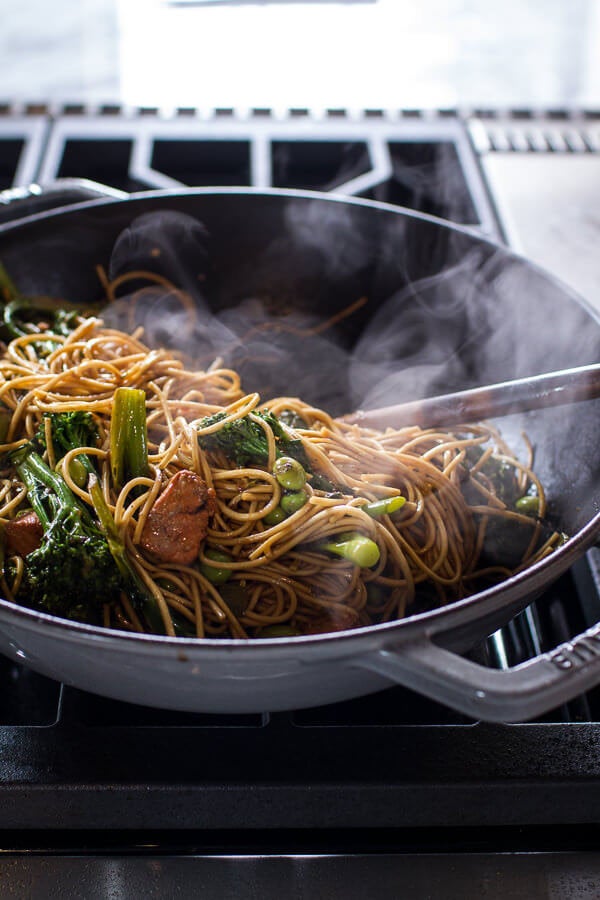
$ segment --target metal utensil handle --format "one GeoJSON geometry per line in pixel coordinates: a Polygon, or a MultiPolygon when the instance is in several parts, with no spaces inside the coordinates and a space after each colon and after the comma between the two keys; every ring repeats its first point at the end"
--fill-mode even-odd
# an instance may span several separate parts
{"type": "Polygon", "coordinates": [[[525,721],[543,713],[573,698],[600,682],[600,622],[584,632],[554,649],[517,666],[503,670],[491,669],[473,662],[437,645],[430,638],[423,638],[397,649],[387,647],[357,663],[403,686],[415,688],[420,692],[477,719],[498,722],[525,721]]]}
{"type": "Polygon", "coordinates": [[[417,425],[423,428],[439,426],[450,426],[523,411],[561,405],[598,397],[600,393],[600,364],[596,363],[583,366],[470,389],[449,394],[366,411],[358,411],[350,415],[342,417],[342,421],[380,429],[417,425]]]}
{"type": "Polygon", "coordinates": [[[29,184],[0,191],[0,224],[10,222],[46,211],[95,199],[126,199],[129,195],[125,192],[87,179],[65,178],[42,184],[29,184]]]}

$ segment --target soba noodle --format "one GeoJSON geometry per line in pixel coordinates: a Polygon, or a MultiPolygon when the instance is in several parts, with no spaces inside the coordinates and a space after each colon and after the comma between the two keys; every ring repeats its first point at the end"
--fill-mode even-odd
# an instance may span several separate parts
{"type": "MultiPolygon", "coordinates": [[[[92,412],[99,431],[98,446],[84,450],[95,462],[102,491],[133,566],[159,605],[165,634],[178,634],[177,622],[197,637],[248,637],[326,632],[395,620],[417,610],[451,602],[505,577],[551,552],[562,537],[542,524],[546,506],[543,488],[528,463],[519,462],[489,424],[467,424],[451,432],[413,427],[381,433],[342,422],[295,397],[264,398],[244,392],[237,373],[216,363],[205,371],[192,371],[173,351],[146,347],[140,333],[127,334],[104,326],[100,319],[87,318],[67,337],[49,333],[25,335],[10,342],[0,360],[0,403],[11,411],[10,425],[0,453],[4,455],[32,438],[46,413],[81,410],[92,412]],[[167,483],[179,470],[192,470],[215,492],[216,504],[198,562],[187,566],[155,561],[139,543],[150,510],[167,483]],[[124,386],[141,389],[146,395],[150,475],[130,481],[117,491],[111,479],[109,439],[115,389],[124,386]],[[267,409],[276,416],[293,414],[300,425],[294,430],[311,465],[302,506],[269,526],[270,513],[279,508],[284,491],[273,472],[277,450],[274,434],[257,412],[267,409]],[[265,465],[236,466],[220,452],[203,449],[203,438],[248,415],[264,430],[270,455],[265,465]],[[483,552],[488,536],[499,521],[527,530],[520,558],[509,566],[489,560],[483,552]],[[379,561],[363,568],[322,548],[325,542],[348,533],[365,535],[379,547],[379,561]],[[536,494],[538,516],[523,515],[504,500],[490,471],[490,460],[509,471],[519,495],[536,494]],[[367,503],[399,495],[407,500],[398,512],[374,518],[363,509],[367,503]],[[204,576],[202,563],[211,564],[210,550],[219,550],[227,579],[225,588],[204,576]],[[205,421],[220,412],[220,421],[205,421]]],[[[148,623],[126,593],[98,610],[97,623],[114,628],[148,632],[148,623]]],[[[11,465],[5,464],[0,482],[0,522],[6,523],[30,507],[26,491],[11,465]]],[[[20,589],[28,558],[14,557],[1,578],[4,596],[28,604],[20,589]]],[[[66,455],[58,467],[73,493],[92,509],[90,490],[75,483],[69,469],[76,449],[66,455]]],[[[48,428],[46,460],[53,469],[57,461],[48,428]]]]}

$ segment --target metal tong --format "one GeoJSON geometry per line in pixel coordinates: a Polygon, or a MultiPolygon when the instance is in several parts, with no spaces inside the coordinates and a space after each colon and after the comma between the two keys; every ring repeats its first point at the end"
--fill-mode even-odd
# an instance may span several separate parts
{"type": "Polygon", "coordinates": [[[562,405],[600,397],[600,362],[589,365],[513,380],[371,410],[359,410],[341,418],[343,422],[381,430],[388,428],[396,429],[414,425],[424,428],[456,425],[530,410],[562,405]]]}

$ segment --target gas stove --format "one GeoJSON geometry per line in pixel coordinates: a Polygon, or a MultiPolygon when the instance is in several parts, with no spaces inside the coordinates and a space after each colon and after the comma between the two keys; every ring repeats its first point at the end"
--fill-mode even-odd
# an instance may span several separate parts
{"type": "MultiPolygon", "coordinates": [[[[331,706],[287,713],[235,716],[173,713],[106,700],[52,681],[6,660],[0,662],[0,819],[3,883],[18,893],[20,883],[31,896],[43,896],[43,877],[87,897],[104,884],[109,895],[126,896],[126,884],[136,884],[136,896],[164,896],[175,883],[184,895],[205,885],[209,896],[240,896],[239,883],[247,884],[250,896],[327,896],[364,897],[364,884],[379,884],[378,897],[396,897],[399,883],[418,896],[465,896],[464,890],[491,897],[571,896],[572,887],[591,897],[600,877],[599,833],[600,785],[600,688],[531,723],[512,725],[481,724],[401,688],[331,706]]],[[[206,116],[185,108],[168,117],[153,109],[6,107],[0,116],[0,188],[60,178],[88,178],[125,191],[198,185],[241,185],[309,188],[383,200],[449,219],[501,242],[519,243],[519,222],[499,185],[499,173],[519,160],[560,163],[563,172],[600,157],[600,117],[592,111],[475,111],[364,110],[359,116],[332,109],[317,117],[306,109],[290,109],[284,117],[258,108],[243,116],[224,108],[206,116]]],[[[600,619],[600,550],[593,549],[537,602],[471,653],[478,661],[497,668],[515,665],[572,637],[600,619]]]]}

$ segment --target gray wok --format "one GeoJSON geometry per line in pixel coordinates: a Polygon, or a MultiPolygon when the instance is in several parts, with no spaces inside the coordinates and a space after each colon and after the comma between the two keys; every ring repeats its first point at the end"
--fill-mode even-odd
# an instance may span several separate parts
{"type": "MultiPolygon", "coordinates": [[[[594,362],[600,358],[600,326],[597,315],[565,287],[521,257],[470,232],[435,219],[381,204],[299,192],[198,189],[89,200],[54,211],[15,210],[26,217],[0,225],[0,257],[23,292],[54,294],[73,300],[100,296],[94,265],[108,264],[117,236],[147,212],[202,221],[206,243],[199,302],[218,317],[215,332],[179,335],[199,359],[219,349],[219,341],[261,308],[276,317],[285,309],[308,323],[326,319],[364,295],[369,301],[324,334],[291,347],[269,345],[261,367],[249,361],[256,353],[229,360],[242,368],[247,389],[298,394],[339,414],[369,404],[374,406],[594,362]]],[[[248,641],[180,639],[133,635],[61,620],[0,599],[0,652],[48,676],[89,691],[142,704],[188,711],[227,712],[273,711],[324,704],[374,692],[394,684],[405,685],[480,719],[519,720],[537,715],[600,682],[600,625],[558,648],[513,669],[498,671],[480,667],[462,655],[525,607],[596,541],[600,522],[600,405],[592,400],[559,409],[539,411],[503,419],[500,427],[509,440],[525,429],[536,447],[536,467],[548,491],[552,521],[571,539],[547,559],[502,584],[454,604],[388,624],[328,635],[248,641]]],[[[198,279],[184,260],[179,280],[198,279]]]]}

